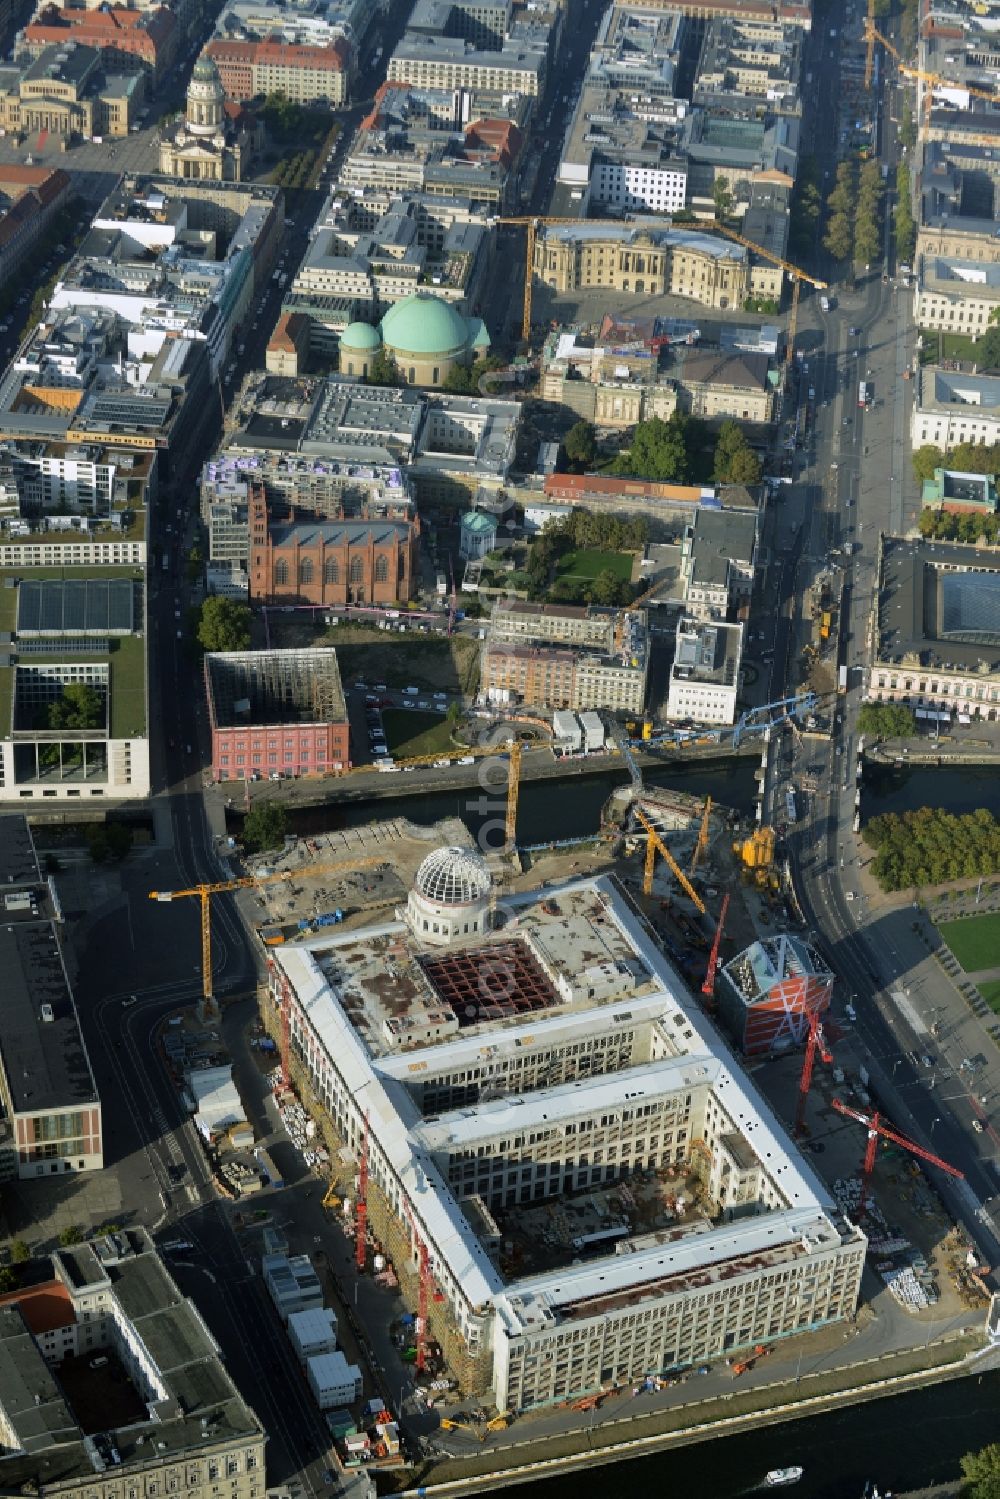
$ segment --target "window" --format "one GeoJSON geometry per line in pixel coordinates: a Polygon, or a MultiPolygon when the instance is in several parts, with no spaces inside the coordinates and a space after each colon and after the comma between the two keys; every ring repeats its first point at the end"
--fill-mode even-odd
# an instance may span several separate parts
{"type": "Polygon", "coordinates": [[[357,584],[363,582],[363,561],[361,557],[357,556],[350,560],[349,575],[349,581],[353,584],[357,584]]]}
{"type": "Polygon", "coordinates": [[[303,558],[300,562],[299,567],[299,582],[302,584],[311,584],[313,580],[313,564],[311,559],[307,558],[303,558]]]}
{"type": "Polygon", "coordinates": [[[324,562],[323,581],[328,584],[335,584],[339,582],[339,571],[338,564],[335,558],[327,557],[324,562]]]}
{"type": "Polygon", "coordinates": [[[287,564],[284,559],[280,559],[275,563],[274,574],[274,579],[276,586],[283,586],[287,584],[288,578],[288,571],[287,564]]]}
{"type": "Polygon", "coordinates": [[[374,570],[374,578],[376,583],[385,583],[388,579],[388,562],[384,555],[376,558],[374,570]]]}

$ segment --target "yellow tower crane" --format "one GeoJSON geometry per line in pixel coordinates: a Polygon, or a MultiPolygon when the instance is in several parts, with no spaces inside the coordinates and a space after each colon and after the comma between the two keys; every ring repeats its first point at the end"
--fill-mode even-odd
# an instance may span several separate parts
{"type": "Polygon", "coordinates": [[[499,217],[495,222],[505,225],[526,227],[526,249],[523,300],[522,339],[525,343],[530,343],[533,290],[534,258],[539,226],[558,225],[582,225],[598,223],[608,227],[613,227],[608,220],[600,219],[536,216],[499,217]]]}
{"type": "Polygon", "coordinates": [[[348,870],[354,870],[385,862],[386,858],[382,855],[363,859],[346,860],[264,875],[242,877],[233,880],[199,884],[189,888],[169,891],[150,891],[148,899],[166,903],[185,898],[196,898],[200,901],[203,1005],[206,1016],[214,1010],[212,980],[211,925],[211,899],[213,895],[273,882],[312,877],[348,870]]]}
{"type": "Polygon", "coordinates": [[[647,896],[651,894],[656,852],[659,852],[673,874],[700,914],[704,914],[706,909],[705,905],[685,874],[673,857],[655,826],[647,817],[637,803],[633,808],[636,816],[646,830],[647,840],[643,882],[643,893],[647,896]]]}
{"type": "Polygon", "coordinates": [[[865,24],[866,52],[864,83],[866,92],[871,88],[873,73],[875,33],[875,0],[867,0],[867,12],[865,24]]]}
{"type": "Polygon", "coordinates": [[[705,802],[697,839],[692,855],[690,866],[690,873],[695,873],[701,859],[708,850],[710,818],[712,807],[712,797],[708,795],[705,802]]]}
{"type": "Polygon", "coordinates": [[[876,40],[881,43],[888,53],[896,60],[901,74],[930,84],[957,90],[993,103],[1000,101],[1000,95],[995,91],[972,86],[948,77],[916,68],[903,62],[902,56],[896,46],[876,28],[872,19],[866,18],[865,26],[866,40],[872,49],[876,40]]]}
{"type": "Polygon", "coordinates": [[[522,749],[521,741],[516,738],[510,742],[505,828],[505,853],[512,852],[516,844],[516,828],[522,749]]]}

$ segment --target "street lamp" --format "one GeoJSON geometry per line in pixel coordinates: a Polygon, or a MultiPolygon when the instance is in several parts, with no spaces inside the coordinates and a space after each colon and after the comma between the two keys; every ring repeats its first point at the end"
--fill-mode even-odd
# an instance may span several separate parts
{"type": "Polygon", "coordinates": [[[934,1127],[940,1120],[940,1116],[935,1116],[932,1120],[930,1124],[929,1131],[929,1135],[932,1136],[934,1127]]]}

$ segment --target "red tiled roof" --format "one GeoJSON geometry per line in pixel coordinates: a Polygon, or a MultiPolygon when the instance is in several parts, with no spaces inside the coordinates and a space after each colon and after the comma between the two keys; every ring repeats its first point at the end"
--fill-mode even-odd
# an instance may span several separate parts
{"type": "Polygon", "coordinates": [[[702,491],[699,486],[681,485],[627,478],[620,478],[591,474],[553,474],[546,476],[543,487],[546,495],[554,497],[568,497],[587,494],[630,495],[651,497],[689,502],[699,500],[702,491]]]}
{"type": "Polygon", "coordinates": [[[288,352],[296,352],[301,338],[307,334],[309,321],[303,314],[294,312],[281,314],[267,346],[272,349],[282,349],[288,352]]]}
{"type": "Polygon", "coordinates": [[[315,46],[287,43],[269,38],[256,44],[257,48],[256,59],[258,63],[271,61],[290,66],[306,66],[339,72],[345,69],[349,61],[346,46],[340,39],[328,46],[315,46]]]}
{"type": "Polygon", "coordinates": [[[16,1291],[0,1296],[0,1305],[5,1306],[17,1304],[28,1328],[35,1335],[73,1324],[76,1318],[69,1292],[60,1282],[53,1280],[42,1285],[25,1290],[16,1291]]]}

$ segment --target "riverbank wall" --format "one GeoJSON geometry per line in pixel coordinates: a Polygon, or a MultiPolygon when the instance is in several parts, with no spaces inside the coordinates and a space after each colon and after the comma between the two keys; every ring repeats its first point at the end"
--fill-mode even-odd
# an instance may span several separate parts
{"type": "Polygon", "coordinates": [[[410,1487],[390,1491],[404,1499],[422,1499],[431,1494],[443,1499],[484,1493],[656,1453],[807,1417],[961,1378],[974,1377],[979,1368],[993,1368],[997,1357],[985,1347],[981,1334],[956,1334],[935,1344],[850,1365],[828,1372],[725,1395],[708,1401],[638,1417],[622,1416],[578,1431],[505,1445],[502,1450],[429,1463],[410,1477],[410,1487]]]}

